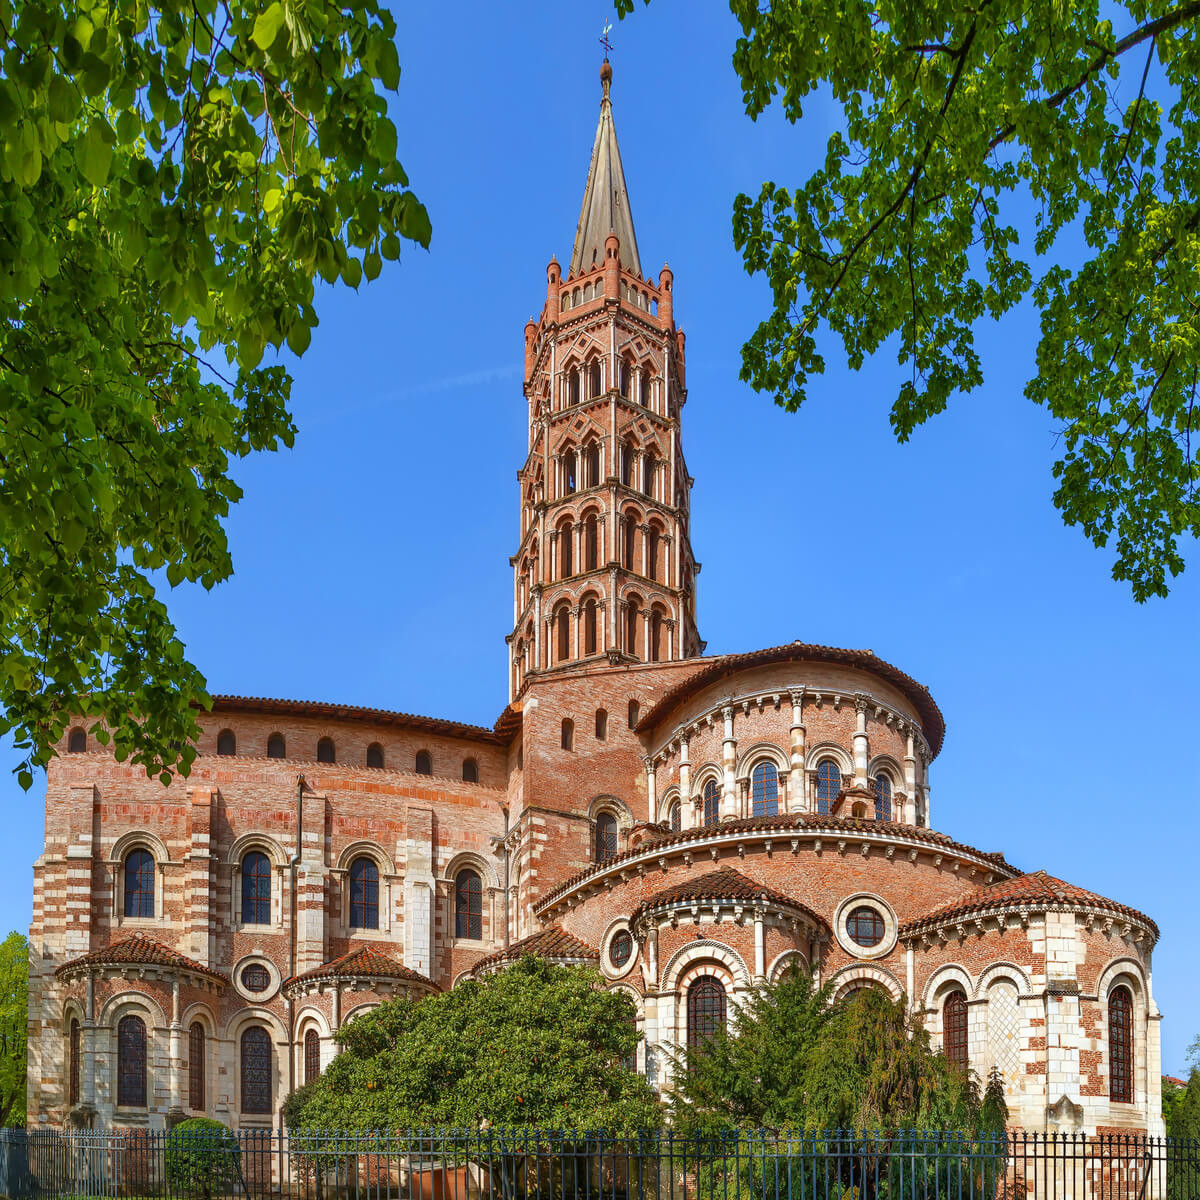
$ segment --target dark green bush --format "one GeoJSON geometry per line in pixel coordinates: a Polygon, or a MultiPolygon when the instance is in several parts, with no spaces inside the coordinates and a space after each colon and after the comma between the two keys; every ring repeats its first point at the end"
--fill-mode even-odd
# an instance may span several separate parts
{"type": "Polygon", "coordinates": [[[173,1193],[207,1200],[215,1194],[219,1195],[229,1191],[239,1176],[239,1144],[233,1133],[220,1122],[206,1118],[193,1118],[176,1125],[168,1135],[165,1152],[165,1166],[167,1179],[173,1193]]]}

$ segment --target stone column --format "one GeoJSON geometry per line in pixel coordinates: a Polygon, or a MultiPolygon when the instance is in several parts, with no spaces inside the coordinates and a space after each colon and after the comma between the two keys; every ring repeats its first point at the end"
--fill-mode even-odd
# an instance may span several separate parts
{"type": "Polygon", "coordinates": [[[761,910],[754,915],[754,983],[762,983],[765,979],[765,941],[764,918],[761,910]]]}
{"type": "Polygon", "coordinates": [[[807,798],[805,794],[806,728],[803,722],[803,708],[804,690],[791,692],[792,713],[790,757],[793,786],[789,789],[788,804],[788,812],[801,812],[807,809],[807,798]]]}
{"type": "Polygon", "coordinates": [[[722,818],[734,819],[737,815],[737,803],[735,779],[737,743],[734,734],[734,710],[732,705],[725,705],[722,710],[724,724],[722,749],[723,773],[721,812],[722,818]]]}
{"type": "MultiPolygon", "coordinates": [[[[187,955],[205,966],[212,964],[210,942],[212,891],[211,869],[212,865],[211,828],[212,809],[219,794],[215,790],[203,787],[189,788],[189,837],[187,902],[185,911],[187,955]]],[[[240,898],[240,890],[234,886],[232,901],[235,906],[240,898]]],[[[241,915],[235,910],[233,916],[235,926],[241,915]]]]}
{"type": "Polygon", "coordinates": [[[434,819],[432,809],[409,806],[406,811],[404,884],[404,964],[429,977],[433,978],[433,935],[435,884],[433,857],[434,819]]]}
{"type": "Polygon", "coordinates": [[[906,738],[906,750],[904,759],[905,789],[907,796],[904,815],[901,819],[905,822],[911,824],[916,824],[917,795],[915,745],[915,730],[909,725],[905,730],[906,738]]]}
{"type": "Polygon", "coordinates": [[[856,726],[854,737],[854,786],[866,789],[868,785],[869,744],[866,726],[867,700],[861,695],[855,697],[856,726]]]}
{"type": "Polygon", "coordinates": [[[692,804],[688,737],[684,735],[680,741],[679,783],[681,807],[681,829],[691,829],[694,824],[693,804],[692,804]]]}
{"type": "Polygon", "coordinates": [[[168,1128],[185,1117],[182,1090],[183,1060],[183,1033],[180,1017],[180,986],[177,978],[172,981],[172,994],[170,1024],[168,1034],[169,1056],[169,1107],[166,1116],[168,1128]]]}
{"type": "Polygon", "coordinates": [[[87,976],[84,1020],[81,1024],[80,1073],[80,1107],[89,1115],[95,1113],[96,1103],[96,1036],[95,1013],[95,973],[89,969],[87,976]]]}

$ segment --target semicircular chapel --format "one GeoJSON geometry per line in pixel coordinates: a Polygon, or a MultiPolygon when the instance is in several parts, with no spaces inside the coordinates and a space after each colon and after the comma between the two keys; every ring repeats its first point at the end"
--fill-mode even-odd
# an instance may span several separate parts
{"type": "Polygon", "coordinates": [[[190,777],[164,787],[109,755],[86,722],[73,721],[47,774],[45,851],[37,862],[31,935],[29,1121],[43,1126],[160,1127],[182,1116],[209,1115],[238,1128],[279,1127],[284,1098],[329,1063],[342,1025],[394,995],[418,998],[503,968],[527,952],[591,968],[634,999],[641,1038],[635,1066],[663,1091],[671,1087],[668,1049],[700,1040],[728,1021],[749,992],[795,965],[840,994],[875,987],[907,1003],[950,1059],[1004,1081],[1013,1125],[1029,1129],[1161,1132],[1159,1018],[1151,983],[1156,924],[1128,906],[953,838],[955,796],[933,798],[931,777],[947,726],[927,687],[870,651],[798,643],[710,657],[699,635],[683,413],[688,398],[685,336],[675,321],[673,273],[643,269],[614,125],[608,66],[575,242],[566,269],[550,261],[543,310],[523,331],[528,454],[520,467],[507,702],[492,728],[347,704],[216,696],[190,777]]]}

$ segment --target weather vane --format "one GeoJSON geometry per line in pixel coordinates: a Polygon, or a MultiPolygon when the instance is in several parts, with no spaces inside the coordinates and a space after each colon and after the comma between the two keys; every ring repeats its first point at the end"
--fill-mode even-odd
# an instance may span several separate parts
{"type": "Polygon", "coordinates": [[[605,52],[605,61],[608,61],[608,55],[612,48],[612,44],[608,36],[613,28],[611,21],[607,21],[604,26],[600,40],[605,52]]]}

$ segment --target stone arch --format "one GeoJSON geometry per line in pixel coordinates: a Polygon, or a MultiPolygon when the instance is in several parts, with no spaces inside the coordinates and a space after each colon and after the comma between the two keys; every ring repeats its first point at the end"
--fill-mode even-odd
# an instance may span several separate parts
{"type": "Polygon", "coordinates": [[[662,981],[661,990],[667,992],[678,991],[682,981],[695,972],[691,969],[697,965],[715,964],[724,969],[733,987],[745,989],[751,985],[751,975],[744,960],[737,951],[723,943],[708,939],[701,939],[689,943],[676,950],[668,960],[661,974],[662,981]]]}
{"type": "Polygon", "coordinates": [[[275,867],[287,866],[289,856],[277,840],[269,835],[263,833],[251,832],[240,836],[231,844],[226,861],[228,865],[239,865],[246,854],[254,849],[263,852],[275,867]]]}
{"type": "Polygon", "coordinates": [[[380,843],[364,839],[359,839],[350,843],[340,852],[337,862],[338,870],[348,871],[354,860],[361,856],[371,858],[378,865],[381,874],[396,875],[396,870],[392,858],[380,843]]]}
{"type": "Polygon", "coordinates": [[[895,790],[904,790],[905,775],[901,766],[892,755],[885,753],[876,756],[870,760],[868,767],[868,777],[872,778],[881,771],[888,775],[895,790]]]}
{"type": "Polygon", "coordinates": [[[948,963],[940,966],[931,973],[922,992],[922,1006],[927,1010],[937,1009],[947,993],[957,987],[961,989],[969,1001],[975,994],[975,986],[969,973],[957,963],[948,963]]]}
{"type": "Polygon", "coordinates": [[[148,1031],[156,1029],[165,1029],[169,1023],[165,1010],[155,998],[146,993],[128,988],[115,993],[106,1000],[101,1008],[96,1021],[97,1027],[109,1029],[115,1034],[117,1024],[121,1017],[132,1011],[147,1019],[148,1031]]]}
{"type": "Polygon", "coordinates": [[[904,989],[891,971],[877,964],[853,963],[842,968],[829,977],[828,982],[833,985],[833,999],[840,999],[863,984],[879,985],[887,991],[893,1000],[900,1001],[904,996],[904,989]]]}
{"type": "Polygon", "coordinates": [[[808,959],[800,949],[790,948],[779,953],[766,970],[766,979],[771,983],[776,983],[793,963],[799,963],[806,974],[810,973],[811,967],[808,959]]]}
{"type": "Polygon", "coordinates": [[[462,869],[469,867],[478,872],[485,888],[499,888],[499,881],[494,867],[484,856],[472,851],[460,851],[449,860],[443,873],[443,878],[453,882],[462,869]]]}
{"type": "Polygon", "coordinates": [[[1118,956],[1108,962],[1099,975],[1096,988],[1096,994],[1101,1002],[1106,1002],[1109,991],[1120,982],[1131,983],[1135,986],[1131,988],[1136,998],[1140,992],[1144,1000],[1149,994],[1143,965],[1135,958],[1128,956],[1118,956]]]}
{"type": "Polygon", "coordinates": [[[621,798],[614,795],[605,793],[597,795],[590,801],[588,809],[588,818],[594,821],[601,813],[608,812],[617,817],[619,828],[626,833],[633,823],[632,813],[628,805],[621,798]]]}
{"type": "Polygon", "coordinates": [[[707,762],[695,770],[692,780],[693,794],[698,797],[702,795],[705,784],[711,780],[716,782],[719,787],[723,787],[723,768],[715,763],[707,762]]]}
{"type": "Polygon", "coordinates": [[[775,744],[768,742],[757,742],[748,749],[741,753],[737,764],[736,773],[739,778],[747,776],[758,761],[766,759],[772,762],[780,773],[790,770],[790,759],[788,753],[775,744]]]}
{"type": "Polygon", "coordinates": [[[112,863],[121,863],[131,850],[141,848],[148,850],[159,866],[172,860],[165,842],[155,833],[145,830],[132,830],[119,837],[114,843],[109,852],[108,861],[112,863]]]}
{"type": "Polygon", "coordinates": [[[640,992],[628,982],[620,981],[608,984],[608,990],[612,992],[620,992],[629,996],[634,1003],[637,1015],[637,1022],[640,1028],[645,1018],[645,1007],[644,998],[640,992]]]}
{"type": "Polygon", "coordinates": [[[345,1026],[349,1022],[355,1018],[366,1014],[379,1007],[381,1002],[378,1000],[368,1000],[360,1003],[349,1009],[343,1016],[341,1020],[341,1026],[345,1026]]]}
{"type": "Polygon", "coordinates": [[[988,987],[998,980],[1007,978],[1017,989],[1018,995],[1029,994],[1032,990],[1028,975],[1025,970],[1016,964],[1008,961],[1001,961],[989,965],[980,972],[973,990],[968,992],[968,996],[985,1000],[988,987]]]}
{"type": "Polygon", "coordinates": [[[216,1016],[206,1001],[195,1001],[187,1006],[181,1014],[180,1023],[185,1036],[193,1023],[199,1021],[204,1028],[206,1037],[211,1038],[217,1038],[219,1028],[216,1016]]]}
{"type": "Polygon", "coordinates": [[[844,782],[847,778],[852,778],[854,773],[853,759],[850,752],[836,742],[825,741],[812,746],[807,750],[805,766],[807,770],[815,770],[822,759],[830,758],[837,763],[844,782]]]}

